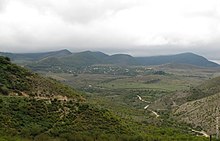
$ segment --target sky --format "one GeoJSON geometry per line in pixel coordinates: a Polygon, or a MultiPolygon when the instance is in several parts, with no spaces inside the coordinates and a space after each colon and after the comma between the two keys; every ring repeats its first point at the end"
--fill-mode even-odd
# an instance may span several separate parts
{"type": "Polygon", "coordinates": [[[212,60],[220,60],[219,54],[220,50],[220,0],[0,0],[0,52],[40,52],[64,49],[68,49],[73,52],[77,52],[86,50],[97,51],[102,51],[109,54],[120,53],[127,53],[136,56],[148,56],[170,54],[185,52],[193,52],[204,56],[212,60]]]}

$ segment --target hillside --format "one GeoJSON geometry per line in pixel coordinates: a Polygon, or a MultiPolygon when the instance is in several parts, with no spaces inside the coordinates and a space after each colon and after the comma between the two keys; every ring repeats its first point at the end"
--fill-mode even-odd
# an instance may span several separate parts
{"type": "Polygon", "coordinates": [[[162,109],[168,109],[173,112],[170,114],[173,115],[178,121],[190,124],[193,128],[201,129],[205,131],[209,134],[215,134],[216,117],[219,116],[219,112],[220,90],[220,77],[218,77],[206,81],[203,83],[195,87],[191,87],[189,91],[180,92],[174,92],[173,94],[167,95],[161,98],[155,102],[152,106],[152,108],[157,109],[157,108],[162,109]]]}
{"type": "Polygon", "coordinates": [[[218,77],[208,80],[200,85],[196,87],[191,88],[190,91],[190,95],[187,99],[190,101],[199,99],[210,96],[216,94],[220,92],[220,85],[219,87],[220,81],[220,77],[218,77]]]}
{"type": "Polygon", "coordinates": [[[220,93],[200,99],[189,102],[186,103],[177,108],[177,110],[175,110],[174,115],[179,121],[185,122],[192,125],[195,129],[195,127],[205,130],[208,134],[215,134],[216,129],[216,117],[219,116],[219,109],[218,109],[220,105],[219,100],[220,102],[220,93]]]}
{"type": "Polygon", "coordinates": [[[220,85],[219,87],[220,81],[220,77],[216,77],[216,78],[211,79],[204,82],[203,83],[193,87],[189,87],[191,88],[187,91],[178,91],[173,93],[169,95],[166,95],[156,101],[152,106],[153,107],[162,108],[171,109],[174,107],[175,109],[177,105],[181,105],[187,102],[188,102],[201,99],[203,98],[207,98],[208,97],[216,94],[220,92],[220,85]]]}
{"type": "Polygon", "coordinates": [[[0,79],[1,87],[0,92],[5,95],[14,96],[20,96],[24,95],[29,97],[51,97],[60,95],[63,96],[67,96],[73,98],[80,98],[80,95],[76,92],[68,87],[58,82],[51,79],[46,79],[36,74],[34,74],[27,70],[14,64],[10,63],[10,62],[9,58],[0,57],[0,62],[1,66],[0,71],[0,79]]]}
{"type": "Polygon", "coordinates": [[[101,135],[133,134],[126,124],[107,110],[98,108],[85,102],[85,100],[78,92],[54,80],[44,78],[36,74],[34,74],[25,69],[10,63],[9,58],[0,57],[0,107],[0,135],[19,136],[27,138],[47,138],[51,137],[62,138],[78,138],[71,135],[77,135],[79,139],[85,137],[92,138],[96,135],[98,139],[101,135]],[[100,133],[97,135],[94,133],[100,133]]]}

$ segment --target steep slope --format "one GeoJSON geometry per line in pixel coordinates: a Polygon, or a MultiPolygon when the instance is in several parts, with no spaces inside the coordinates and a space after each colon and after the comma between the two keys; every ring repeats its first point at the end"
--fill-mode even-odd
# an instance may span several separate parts
{"type": "Polygon", "coordinates": [[[201,56],[191,53],[183,53],[181,54],[173,55],[161,56],[143,57],[136,57],[137,60],[140,64],[145,65],[158,65],[170,63],[185,64],[189,64],[197,66],[206,67],[219,67],[219,65],[213,62],[209,61],[205,58],[201,56]]]}
{"type": "Polygon", "coordinates": [[[180,121],[185,122],[190,124],[194,127],[196,127],[204,130],[210,134],[215,134],[216,129],[216,117],[219,116],[219,111],[220,105],[219,100],[220,102],[220,93],[200,99],[189,102],[186,103],[182,105],[176,110],[175,109],[174,116],[180,121]]]}
{"type": "Polygon", "coordinates": [[[205,130],[211,134],[215,134],[216,117],[219,116],[220,105],[219,100],[220,102],[220,77],[218,77],[207,81],[200,85],[194,88],[191,88],[190,92],[182,99],[183,102],[185,98],[185,103],[180,105],[176,110],[175,109],[174,115],[177,119],[184,122],[189,123],[196,127],[196,126],[200,127],[205,130]]]}

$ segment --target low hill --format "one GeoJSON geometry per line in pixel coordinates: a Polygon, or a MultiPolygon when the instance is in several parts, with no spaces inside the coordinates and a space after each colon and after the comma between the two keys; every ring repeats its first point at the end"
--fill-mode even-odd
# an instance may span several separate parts
{"type": "Polygon", "coordinates": [[[63,96],[74,97],[80,97],[80,95],[76,92],[68,87],[58,82],[51,79],[46,79],[36,74],[34,74],[27,70],[14,64],[10,63],[10,62],[9,58],[0,57],[0,66],[1,64],[0,71],[0,81],[1,85],[0,92],[5,95],[18,96],[43,97],[48,98],[59,95],[63,96]]]}
{"type": "Polygon", "coordinates": [[[188,64],[203,67],[218,67],[220,66],[216,63],[212,62],[201,56],[197,55],[193,53],[184,53],[180,54],[172,55],[161,56],[143,57],[136,57],[137,60],[140,64],[145,65],[160,65],[169,63],[180,64],[188,64]]]}
{"type": "Polygon", "coordinates": [[[97,52],[85,51],[86,52],[75,53],[62,57],[58,58],[52,57],[45,58],[28,65],[31,68],[36,68],[33,70],[35,70],[40,67],[54,66],[65,67],[67,66],[72,67],[81,67],[99,64],[104,64],[123,65],[135,65],[137,64],[136,60],[132,56],[124,54],[118,54],[110,56],[101,52],[97,52]]]}
{"type": "Polygon", "coordinates": [[[71,55],[60,58],[60,61],[70,66],[86,66],[95,64],[99,64],[103,63],[105,58],[109,56],[101,52],[97,52],[85,51],[86,52],[75,53],[71,55]]]}

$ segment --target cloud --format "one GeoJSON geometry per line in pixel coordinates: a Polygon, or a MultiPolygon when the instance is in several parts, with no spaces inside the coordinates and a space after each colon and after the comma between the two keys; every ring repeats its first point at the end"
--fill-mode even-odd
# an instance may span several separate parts
{"type": "Polygon", "coordinates": [[[136,5],[139,4],[142,0],[91,0],[61,0],[63,1],[57,0],[46,0],[48,1],[40,0],[31,0],[33,1],[25,0],[19,0],[22,2],[29,5],[30,6],[37,8],[41,11],[45,11],[43,12],[49,11],[56,15],[61,17],[64,20],[75,23],[87,23],[94,20],[107,17],[112,15],[117,12],[124,9],[127,9],[136,5]]]}
{"type": "Polygon", "coordinates": [[[29,52],[45,50],[54,50],[62,48],[67,48],[73,51],[90,50],[99,50],[111,53],[120,52],[124,52],[139,55],[167,54],[165,53],[188,51],[199,52],[208,56],[212,57],[212,51],[219,52],[218,46],[220,45],[220,22],[219,18],[220,14],[220,2],[217,0],[153,0],[68,0],[10,0],[0,0],[0,5],[5,8],[0,14],[0,51],[6,51],[29,52]]]}
{"type": "Polygon", "coordinates": [[[4,0],[0,0],[0,12],[1,12],[5,9],[6,3],[8,1],[4,0]]]}

